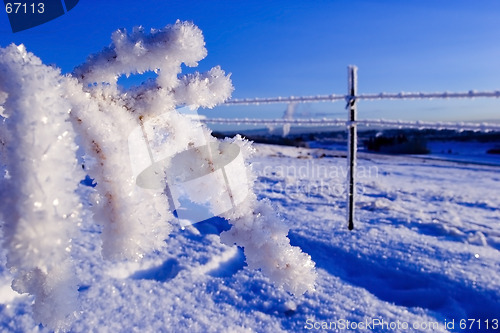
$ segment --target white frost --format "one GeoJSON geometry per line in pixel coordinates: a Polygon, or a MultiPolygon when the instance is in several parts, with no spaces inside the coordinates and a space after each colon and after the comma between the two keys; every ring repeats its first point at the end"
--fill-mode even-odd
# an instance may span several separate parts
{"type": "Polygon", "coordinates": [[[194,66],[207,55],[201,31],[191,23],[177,21],[174,25],[146,33],[143,28],[135,28],[130,35],[124,29],[114,32],[110,46],[93,55],[70,76],[62,76],[58,70],[47,66],[22,46],[12,45],[0,51],[0,111],[2,115],[0,127],[1,163],[5,165],[1,187],[1,217],[4,224],[4,246],[8,252],[7,264],[16,276],[12,288],[21,293],[29,293],[35,296],[34,313],[36,320],[55,330],[68,330],[77,308],[77,281],[70,260],[72,238],[78,237],[76,227],[79,223],[81,205],[75,191],[83,173],[76,158],[77,150],[75,139],[82,145],[85,170],[97,183],[91,199],[95,223],[102,225],[102,255],[108,259],[140,259],[147,253],[164,246],[165,240],[172,228],[174,201],[168,194],[165,184],[179,176],[182,194],[192,203],[205,204],[213,215],[222,215],[232,223],[232,229],[220,236],[224,242],[244,247],[247,262],[251,268],[260,269],[278,285],[295,294],[314,289],[316,275],[311,258],[296,247],[292,247],[287,236],[288,228],[267,202],[259,202],[253,192],[254,175],[244,161],[252,152],[250,143],[238,137],[220,142],[210,135],[210,130],[194,119],[178,112],[175,107],[183,106],[211,108],[229,98],[233,89],[230,78],[219,66],[204,73],[181,75],[181,65],[194,66]],[[159,74],[156,79],[127,90],[117,85],[118,76],[153,71],[159,74]],[[140,186],[140,178],[151,164],[161,166],[152,170],[158,186],[140,186]],[[199,175],[211,173],[219,176],[200,179],[199,175]],[[147,154],[133,154],[146,147],[147,154]]]}
{"type": "Polygon", "coordinates": [[[70,257],[71,239],[80,220],[80,201],[75,192],[78,181],[83,175],[75,157],[76,148],[73,129],[67,119],[70,104],[63,99],[62,78],[58,70],[43,65],[39,59],[25,50],[24,46],[11,45],[5,49],[0,49],[0,89],[5,97],[2,104],[6,118],[2,125],[2,160],[6,165],[9,176],[1,180],[0,195],[0,212],[4,225],[4,247],[8,249],[7,264],[15,276],[12,286],[17,292],[35,294],[34,313],[36,320],[56,329],[66,328],[73,318],[73,314],[77,309],[77,283],[70,257]]]}

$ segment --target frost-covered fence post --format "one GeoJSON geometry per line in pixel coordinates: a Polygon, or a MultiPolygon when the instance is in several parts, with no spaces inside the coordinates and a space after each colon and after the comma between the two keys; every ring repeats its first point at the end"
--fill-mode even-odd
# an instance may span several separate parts
{"type": "Polygon", "coordinates": [[[354,228],[354,217],[355,195],[355,186],[356,164],[357,139],[356,116],[356,104],[357,82],[357,66],[348,66],[348,93],[346,97],[348,113],[348,120],[347,124],[348,130],[348,152],[347,156],[348,170],[348,177],[347,181],[348,185],[347,200],[347,211],[348,229],[351,230],[354,228]]]}

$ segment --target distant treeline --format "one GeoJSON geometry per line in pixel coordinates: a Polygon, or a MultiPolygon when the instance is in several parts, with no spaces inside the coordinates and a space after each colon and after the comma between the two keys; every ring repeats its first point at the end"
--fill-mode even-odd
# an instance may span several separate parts
{"type": "MultiPolygon", "coordinates": [[[[367,150],[378,152],[398,154],[424,154],[429,153],[427,146],[427,141],[436,141],[440,140],[453,141],[459,141],[496,142],[500,145],[500,132],[483,132],[444,130],[425,129],[421,130],[415,129],[388,129],[384,130],[361,130],[358,132],[359,142],[365,146],[367,150]]],[[[250,140],[257,143],[261,143],[281,145],[301,147],[308,147],[309,143],[317,141],[334,140],[338,142],[347,141],[347,131],[337,131],[293,134],[283,137],[281,135],[256,133],[242,131],[241,135],[250,140]]],[[[234,132],[212,132],[214,136],[219,138],[232,137],[238,133],[234,132]]]]}

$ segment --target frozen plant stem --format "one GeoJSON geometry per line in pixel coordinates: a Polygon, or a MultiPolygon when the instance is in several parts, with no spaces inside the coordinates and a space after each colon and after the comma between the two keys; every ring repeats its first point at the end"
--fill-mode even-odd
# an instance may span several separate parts
{"type": "Polygon", "coordinates": [[[3,224],[3,245],[7,252],[7,265],[15,277],[11,287],[20,293],[29,293],[35,296],[33,307],[34,319],[56,330],[66,330],[74,319],[78,306],[77,282],[70,256],[71,240],[76,234],[76,227],[80,220],[80,199],[76,193],[79,179],[83,179],[83,173],[78,165],[75,155],[77,148],[74,141],[75,135],[71,125],[67,120],[70,103],[61,97],[64,93],[64,79],[58,70],[42,64],[40,60],[26,50],[24,46],[11,45],[0,51],[0,95],[4,96],[0,103],[5,119],[0,125],[5,147],[2,158],[9,176],[0,178],[0,218],[3,224]]]}
{"type": "MultiPolygon", "coordinates": [[[[188,172],[212,167],[214,156],[229,145],[239,145],[243,161],[253,150],[251,143],[238,136],[220,143],[212,136],[209,129],[176,111],[177,106],[186,106],[212,108],[228,99],[233,91],[230,77],[218,66],[206,72],[181,75],[182,63],[193,68],[207,55],[201,30],[191,23],[178,21],[173,25],[147,33],[141,26],[130,33],[122,29],[113,33],[110,46],[91,56],[69,76],[62,76],[59,70],[43,65],[41,60],[21,46],[12,45],[0,51],[0,138],[2,161],[6,166],[6,172],[0,180],[0,215],[4,231],[3,245],[7,251],[7,264],[15,276],[12,287],[19,292],[35,295],[33,311],[36,320],[55,330],[69,330],[78,310],[78,282],[71,265],[71,239],[78,236],[77,227],[82,206],[76,193],[79,181],[84,175],[77,164],[75,138],[83,146],[86,172],[98,182],[91,199],[94,221],[102,226],[102,254],[105,259],[120,260],[126,259],[139,260],[146,253],[163,247],[171,228],[173,204],[165,198],[165,187],[149,188],[138,186],[137,175],[156,161],[165,162],[165,170],[170,166],[188,172]],[[117,85],[118,76],[142,73],[146,71],[158,72],[158,78],[127,90],[117,85]],[[133,148],[143,148],[147,145],[147,157],[138,158],[132,154],[133,148]],[[146,139],[131,140],[129,135],[137,129],[146,139]],[[207,156],[198,148],[208,144],[207,156]],[[210,149],[210,144],[222,147],[220,151],[210,149]]],[[[233,209],[223,216],[232,223],[232,228],[221,236],[222,242],[243,246],[249,267],[262,270],[275,284],[298,296],[314,288],[316,277],[315,266],[309,255],[290,245],[287,225],[276,214],[269,203],[257,200],[253,190],[255,176],[248,165],[243,162],[223,169],[221,177],[183,187],[192,202],[207,202],[214,213],[222,207],[221,196],[229,195],[233,209]],[[232,198],[237,196],[247,199],[236,205],[232,198]]]]}

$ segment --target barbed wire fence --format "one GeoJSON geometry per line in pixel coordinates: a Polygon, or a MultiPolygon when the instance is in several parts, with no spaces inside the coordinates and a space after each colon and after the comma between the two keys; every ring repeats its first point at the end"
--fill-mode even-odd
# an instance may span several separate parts
{"type": "Polygon", "coordinates": [[[346,95],[330,94],[332,95],[278,97],[262,98],[233,99],[226,102],[225,106],[244,105],[285,104],[346,101],[347,119],[317,118],[295,118],[265,119],[243,118],[209,118],[201,119],[203,123],[220,124],[280,126],[288,125],[301,127],[308,126],[346,126],[348,132],[347,163],[348,170],[347,177],[347,224],[350,231],[354,228],[355,214],[356,174],[357,156],[357,125],[403,128],[447,130],[487,132],[500,131],[500,123],[482,122],[450,122],[410,121],[387,119],[357,119],[357,101],[362,100],[374,101],[379,100],[419,100],[452,99],[493,98],[500,98],[500,91],[478,91],[472,90],[465,92],[436,92],[432,93],[420,92],[411,92],[364,94],[357,94],[357,66],[348,66],[348,91],[346,95]]]}

